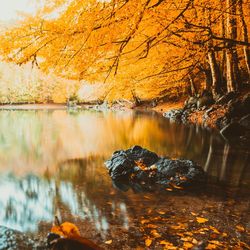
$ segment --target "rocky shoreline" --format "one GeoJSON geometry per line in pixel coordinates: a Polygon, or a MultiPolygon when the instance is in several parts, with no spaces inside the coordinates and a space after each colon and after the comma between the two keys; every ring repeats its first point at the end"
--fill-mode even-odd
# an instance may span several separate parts
{"type": "Polygon", "coordinates": [[[248,143],[250,142],[250,93],[242,95],[232,92],[222,96],[216,100],[215,100],[209,92],[205,92],[200,96],[191,97],[185,101],[183,108],[169,110],[163,113],[163,116],[167,118],[171,121],[185,123],[192,123],[199,124],[205,127],[210,127],[218,129],[223,137],[227,140],[239,139],[241,142],[248,143]]]}

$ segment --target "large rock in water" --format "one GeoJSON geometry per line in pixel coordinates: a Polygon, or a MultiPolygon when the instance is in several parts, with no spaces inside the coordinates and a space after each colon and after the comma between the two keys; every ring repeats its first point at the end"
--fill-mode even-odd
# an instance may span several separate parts
{"type": "Polygon", "coordinates": [[[190,185],[192,186],[204,182],[205,176],[203,169],[191,160],[177,159],[172,159],[164,157],[160,157],[155,153],[143,148],[139,146],[135,146],[127,150],[122,150],[114,152],[110,160],[106,161],[105,164],[114,183],[119,188],[125,191],[130,187],[135,188],[137,191],[141,189],[146,190],[151,189],[155,186],[162,186],[176,189],[180,189],[181,187],[190,185]]]}

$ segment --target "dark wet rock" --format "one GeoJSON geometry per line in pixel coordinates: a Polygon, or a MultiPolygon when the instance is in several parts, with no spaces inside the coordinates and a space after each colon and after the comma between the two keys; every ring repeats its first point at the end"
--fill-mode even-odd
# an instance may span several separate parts
{"type": "Polygon", "coordinates": [[[241,145],[245,146],[245,147],[249,148],[250,144],[250,130],[247,130],[245,134],[242,136],[240,136],[240,141],[241,145]]]}
{"type": "Polygon", "coordinates": [[[237,122],[233,122],[227,125],[222,129],[221,129],[220,133],[226,138],[238,137],[243,135],[245,134],[245,130],[244,127],[243,127],[237,122]]]}
{"type": "Polygon", "coordinates": [[[237,94],[236,93],[232,91],[233,92],[230,92],[226,94],[219,98],[216,102],[216,104],[222,105],[227,104],[227,103],[235,98],[236,98],[237,94]]]}
{"type": "Polygon", "coordinates": [[[200,109],[203,107],[209,106],[213,104],[214,102],[213,98],[206,96],[202,97],[200,97],[197,102],[197,108],[200,109]]]}
{"type": "Polygon", "coordinates": [[[249,114],[245,116],[240,119],[239,124],[246,129],[250,130],[250,114],[249,114]]]}
{"type": "Polygon", "coordinates": [[[151,190],[158,185],[166,187],[181,186],[190,186],[203,182],[205,178],[205,174],[202,168],[192,161],[191,160],[177,159],[172,159],[165,157],[159,157],[154,153],[146,149],[144,149],[139,146],[134,147],[127,150],[115,151],[110,160],[106,161],[105,165],[109,169],[109,173],[115,186],[122,191],[127,191],[131,187],[134,191],[139,192],[147,190],[151,190]]]}
{"type": "Polygon", "coordinates": [[[158,160],[158,156],[154,153],[146,149],[144,149],[139,146],[135,146],[125,151],[122,151],[124,150],[114,152],[112,158],[105,163],[113,180],[125,177],[131,175],[136,169],[135,165],[135,161],[141,161],[142,164],[148,165],[152,165],[158,160]]]}
{"type": "Polygon", "coordinates": [[[242,106],[246,114],[250,114],[250,93],[249,93],[245,95],[242,100],[242,106]]]}
{"type": "Polygon", "coordinates": [[[216,127],[220,130],[227,126],[231,121],[231,120],[228,116],[224,116],[219,118],[218,118],[215,123],[216,127]]]}
{"type": "Polygon", "coordinates": [[[42,240],[33,240],[31,239],[25,234],[16,230],[11,229],[3,226],[0,226],[0,250],[33,250],[31,249],[38,250],[47,249],[46,245],[46,241],[42,240]]]}
{"type": "Polygon", "coordinates": [[[180,121],[183,113],[183,110],[181,109],[172,109],[174,110],[170,110],[164,113],[163,116],[173,121],[180,121]]]}
{"type": "Polygon", "coordinates": [[[245,112],[244,112],[241,101],[237,99],[235,100],[231,101],[233,102],[228,103],[228,112],[231,117],[238,117],[244,115],[245,112]]]}

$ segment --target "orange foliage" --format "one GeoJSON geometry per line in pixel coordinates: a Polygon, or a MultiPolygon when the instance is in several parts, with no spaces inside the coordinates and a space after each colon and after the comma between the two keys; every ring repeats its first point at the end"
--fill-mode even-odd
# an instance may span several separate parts
{"type": "MultiPolygon", "coordinates": [[[[190,74],[204,80],[204,70],[208,69],[207,54],[212,40],[214,47],[221,51],[221,24],[223,16],[226,12],[226,6],[219,0],[210,1],[206,0],[163,1],[159,0],[112,0],[108,1],[88,0],[83,1],[75,0],[44,0],[44,8],[38,11],[36,15],[25,19],[18,25],[1,36],[0,53],[6,61],[22,64],[31,61],[47,73],[54,73],[61,76],[73,79],[83,79],[89,82],[109,82],[107,95],[112,94],[113,98],[117,99],[117,93],[125,92],[127,97],[131,97],[131,90],[135,90],[138,95],[145,97],[152,97],[158,95],[164,95],[166,90],[179,94],[189,81],[190,74]]],[[[244,5],[246,14],[250,7],[245,0],[244,5]]],[[[248,25],[249,23],[248,16],[244,16],[248,25]]],[[[224,53],[218,53],[218,59],[224,53]]],[[[239,40],[242,34],[238,31],[239,40]]]]}

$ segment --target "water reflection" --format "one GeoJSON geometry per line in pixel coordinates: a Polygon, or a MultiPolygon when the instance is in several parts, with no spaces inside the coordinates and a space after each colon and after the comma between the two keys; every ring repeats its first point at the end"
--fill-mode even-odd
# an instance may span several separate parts
{"type": "Polygon", "coordinates": [[[139,211],[136,201],[139,197],[132,193],[122,193],[115,190],[105,169],[103,163],[115,150],[129,147],[137,144],[163,155],[174,157],[188,158],[197,161],[211,175],[211,181],[222,181],[231,186],[250,188],[249,163],[249,152],[234,145],[229,145],[216,133],[196,127],[188,127],[169,122],[160,116],[153,113],[148,114],[131,112],[103,113],[84,111],[72,114],[62,110],[55,111],[0,111],[0,224],[24,231],[36,231],[40,222],[51,222],[55,213],[58,212],[69,217],[87,220],[94,225],[97,231],[105,235],[110,229],[110,225],[118,225],[127,230],[131,223],[131,218],[137,218],[139,211]]]}

